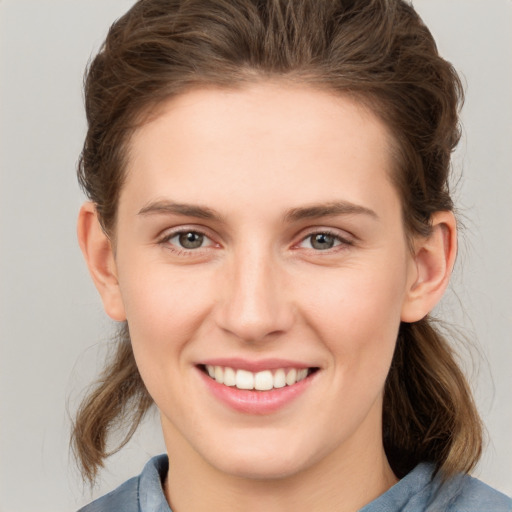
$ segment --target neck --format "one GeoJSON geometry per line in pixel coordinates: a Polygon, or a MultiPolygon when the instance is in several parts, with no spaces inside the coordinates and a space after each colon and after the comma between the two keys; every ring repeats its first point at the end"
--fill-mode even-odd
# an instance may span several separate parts
{"type": "Polygon", "coordinates": [[[382,494],[397,482],[386,458],[380,432],[371,438],[364,436],[364,443],[359,439],[354,439],[331,453],[320,461],[292,475],[280,478],[266,479],[246,478],[220,471],[201,458],[188,444],[169,440],[167,444],[170,462],[165,488],[166,497],[174,512],[203,512],[209,510],[220,512],[254,512],[262,510],[269,512],[283,512],[291,510],[298,512],[325,512],[335,510],[339,512],[355,512],[382,494]]]}

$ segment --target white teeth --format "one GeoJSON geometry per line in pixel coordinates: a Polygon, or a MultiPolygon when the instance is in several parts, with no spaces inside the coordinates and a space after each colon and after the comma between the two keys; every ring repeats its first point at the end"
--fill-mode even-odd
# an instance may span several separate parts
{"type": "Polygon", "coordinates": [[[209,376],[217,382],[231,387],[235,386],[239,389],[265,391],[275,388],[284,388],[286,385],[291,386],[304,379],[308,376],[308,368],[297,369],[293,368],[286,370],[281,368],[274,371],[266,370],[254,373],[249,371],[240,369],[236,370],[230,367],[226,367],[210,365],[206,365],[206,370],[209,376]]]}
{"type": "Polygon", "coordinates": [[[239,389],[250,390],[254,389],[254,373],[244,370],[237,370],[236,375],[236,387],[239,389]]]}
{"type": "Polygon", "coordinates": [[[292,385],[297,382],[297,370],[295,369],[290,369],[286,375],[286,384],[288,385],[292,385]]]}
{"type": "Polygon", "coordinates": [[[273,377],[271,371],[262,371],[255,374],[254,385],[255,390],[269,390],[273,388],[273,377]]]}
{"type": "Polygon", "coordinates": [[[222,384],[224,381],[224,375],[223,368],[218,366],[216,366],[215,369],[215,379],[217,382],[222,384]]]}
{"type": "Polygon", "coordinates": [[[274,377],[274,387],[277,388],[281,388],[286,386],[286,377],[285,372],[283,369],[279,369],[275,372],[274,377]]]}
{"type": "Polygon", "coordinates": [[[300,369],[297,373],[297,381],[300,381],[307,377],[308,370],[306,369],[300,369]]]}
{"type": "Polygon", "coordinates": [[[228,386],[236,386],[236,374],[234,370],[232,368],[226,367],[224,371],[224,379],[223,383],[228,386]]]}

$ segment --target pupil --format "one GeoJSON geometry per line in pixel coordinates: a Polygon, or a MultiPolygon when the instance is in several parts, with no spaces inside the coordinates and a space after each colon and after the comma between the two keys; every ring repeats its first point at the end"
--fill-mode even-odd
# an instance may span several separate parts
{"type": "Polygon", "coordinates": [[[202,245],[204,237],[201,234],[193,232],[189,232],[187,233],[180,234],[179,241],[183,248],[191,249],[197,248],[202,245]]]}
{"type": "Polygon", "coordinates": [[[334,237],[330,235],[326,234],[317,234],[312,236],[312,245],[314,249],[324,250],[332,248],[334,244],[334,237]]]}

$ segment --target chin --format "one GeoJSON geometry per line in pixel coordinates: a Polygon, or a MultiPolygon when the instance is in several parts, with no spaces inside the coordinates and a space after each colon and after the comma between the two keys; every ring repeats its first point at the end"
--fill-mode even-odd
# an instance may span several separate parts
{"type": "Polygon", "coordinates": [[[241,460],[228,460],[224,459],[221,464],[217,464],[217,469],[226,474],[235,477],[252,480],[274,480],[288,478],[297,474],[306,469],[307,465],[298,461],[286,460],[275,457],[269,458],[260,457],[256,459],[250,459],[245,457],[241,460]]]}
{"type": "Polygon", "coordinates": [[[297,446],[293,443],[287,445],[283,442],[277,443],[265,443],[251,442],[248,435],[245,445],[231,443],[231,450],[221,449],[206,459],[208,463],[222,473],[235,477],[254,480],[273,480],[291,477],[306,470],[317,462],[318,453],[308,453],[304,448],[304,444],[297,446]]]}

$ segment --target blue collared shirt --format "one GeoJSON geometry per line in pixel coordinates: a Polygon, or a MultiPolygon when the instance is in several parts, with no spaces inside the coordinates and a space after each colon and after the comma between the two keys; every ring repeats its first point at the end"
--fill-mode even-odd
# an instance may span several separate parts
{"type": "MultiPolygon", "coordinates": [[[[430,464],[422,463],[381,496],[364,507],[358,512],[512,512],[512,499],[495,490],[478,480],[467,475],[459,475],[442,484],[438,478],[432,478],[434,467],[430,464]]],[[[172,512],[167,502],[161,485],[168,471],[168,459],[166,455],[161,455],[151,459],[146,465],[140,475],[129,480],[113,491],[82,508],[79,512],[172,512]]]]}

